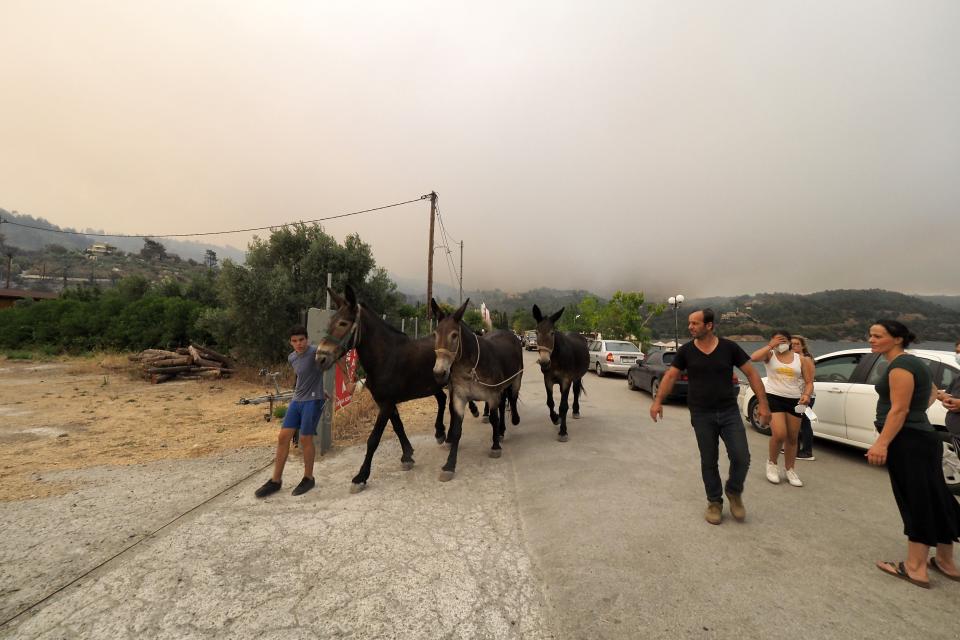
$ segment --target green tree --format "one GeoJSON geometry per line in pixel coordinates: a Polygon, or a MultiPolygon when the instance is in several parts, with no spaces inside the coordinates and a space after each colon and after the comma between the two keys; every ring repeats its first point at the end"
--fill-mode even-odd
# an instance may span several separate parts
{"type": "Polygon", "coordinates": [[[650,331],[647,325],[651,318],[661,314],[665,308],[665,304],[645,304],[644,292],[625,292],[617,290],[609,302],[601,308],[599,316],[599,325],[604,337],[636,340],[649,343],[650,331]]]}
{"type": "Polygon", "coordinates": [[[167,258],[166,248],[161,243],[149,238],[144,238],[144,245],[140,252],[140,256],[144,259],[150,261],[161,261],[167,258]]]}
{"type": "Polygon", "coordinates": [[[533,317],[531,309],[523,308],[518,308],[512,313],[510,325],[513,330],[521,332],[534,329],[536,328],[536,322],[533,317]]]}
{"type": "Polygon", "coordinates": [[[235,346],[241,357],[258,363],[281,360],[289,350],[287,335],[289,327],[300,322],[308,308],[322,306],[325,300],[327,273],[333,273],[333,288],[341,292],[348,282],[357,289],[363,302],[379,313],[393,314],[400,301],[394,285],[383,270],[377,270],[370,248],[355,234],[348,236],[341,245],[317,225],[296,224],[274,230],[267,240],[256,238],[250,243],[245,266],[226,259],[222,264],[218,281],[225,310],[221,313],[204,313],[200,324],[217,338],[235,346]]]}

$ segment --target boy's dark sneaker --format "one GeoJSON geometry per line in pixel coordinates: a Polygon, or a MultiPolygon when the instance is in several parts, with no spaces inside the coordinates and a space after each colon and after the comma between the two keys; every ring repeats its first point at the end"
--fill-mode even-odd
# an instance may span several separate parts
{"type": "Polygon", "coordinates": [[[296,496],[305,493],[311,489],[315,486],[315,482],[314,478],[310,478],[304,477],[298,485],[292,490],[292,495],[296,496]]]}
{"type": "Polygon", "coordinates": [[[258,498],[264,498],[278,491],[281,487],[282,483],[273,481],[270,479],[255,491],[255,496],[258,498]]]}
{"type": "Polygon", "coordinates": [[[811,453],[798,453],[796,457],[797,460],[801,460],[814,461],[816,457],[811,453]]]}

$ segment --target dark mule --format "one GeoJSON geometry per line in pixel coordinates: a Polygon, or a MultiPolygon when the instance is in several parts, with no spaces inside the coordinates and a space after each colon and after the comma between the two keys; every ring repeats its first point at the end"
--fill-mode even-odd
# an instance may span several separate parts
{"type": "Polygon", "coordinates": [[[566,424],[569,389],[573,387],[573,418],[580,418],[579,398],[582,388],[582,378],[589,367],[589,356],[585,339],[576,332],[563,333],[555,331],[555,324],[565,310],[562,308],[551,316],[544,317],[537,305],[533,305],[533,315],[537,323],[538,362],[543,373],[550,418],[555,425],[560,424],[558,440],[565,443],[568,439],[566,424]],[[553,385],[560,385],[560,396],[559,415],[554,410],[553,385]]]}
{"type": "Polygon", "coordinates": [[[435,423],[435,436],[439,444],[443,443],[446,435],[443,420],[447,399],[442,385],[437,383],[432,372],[434,361],[434,342],[431,335],[417,341],[386,323],[378,314],[358,304],[354,290],[348,284],[343,298],[330,289],[330,294],[339,307],[329,322],[327,334],[318,344],[316,360],[323,369],[327,369],[351,349],[356,348],[360,363],[366,373],[366,385],[378,406],[379,412],[368,440],[366,456],[358,474],[353,478],[351,490],[355,492],[365,488],[371,469],[372,459],[381,439],[387,420],[391,422],[402,449],[401,463],[404,470],[409,470],[414,466],[413,448],[406,434],[397,409],[398,404],[409,400],[431,396],[437,400],[438,411],[435,423]]]}
{"type": "Polygon", "coordinates": [[[523,369],[523,357],[522,348],[512,333],[504,330],[493,331],[479,338],[462,320],[469,299],[450,316],[445,315],[433,299],[431,304],[438,321],[436,332],[434,376],[439,383],[449,383],[451,397],[450,452],[439,478],[442,482],[452,479],[455,473],[465,407],[469,400],[482,400],[489,404],[493,443],[489,457],[500,457],[502,452],[500,444],[505,428],[503,419],[505,403],[509,398],[514,426],[520,421],[516,404],[520,389],[523,369]]]}

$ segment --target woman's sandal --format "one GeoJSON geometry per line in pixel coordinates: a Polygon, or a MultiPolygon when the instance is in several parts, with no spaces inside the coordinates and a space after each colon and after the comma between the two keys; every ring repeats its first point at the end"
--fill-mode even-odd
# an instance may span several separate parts
{"type": "Polygon", "coordinates": [[[960,576],[947,573],[937,562],[935,557],[931,557],[929,561],[929,566],[933,569],[941,574],[950,580],[960,582],[960,576]]]}
{"type": "Polygon", "coordinates": [[[880,570],[889,575],[900,578],[922,588],[929,589],[930,585],[929,581],[921,581],[910,577],[907,573],[903,562],[896,563],[892,562],[877,562],[876,565],[880,570]]]}

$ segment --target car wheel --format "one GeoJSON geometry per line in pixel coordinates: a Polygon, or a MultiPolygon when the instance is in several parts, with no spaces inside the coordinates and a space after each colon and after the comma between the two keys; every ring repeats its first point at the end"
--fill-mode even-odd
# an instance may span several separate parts
{"type": "Polygon", "coordinates": [[[951,444],[945,444],[944,449],[942,463],[944,477],[949,490],[955,495],[960,495],[960,458],[958,458],[958,453],[951,444]]]}
{"type": "Polygon", "coordinates": [[[598,377],[602,377],[605,376],[600,363],[599,360],[596,364],[595,368],[595,372],[598,377]]]}
{"type": "Polygon", "coordinates": [[[630,390],[637,390],[637,387],[633,380],[632,376],[628,373],[627,376],[627,385],[630,390]]]}
{"type": "Polygon", "coordinates": [[[660,383],[658,379],[653,379],[651,383],[651,395],[654,400],[656,400],[659,389],[660,383]]]}
{"type": "Polygon", "coordinates": [[[759,416],[759,404],[757,398],[755,397],[748,402],[748,418],[751,425],[755,430],[765,435],[771,436],[771,429],[768,424],[765,426],[760,423],[759,416]]]}

